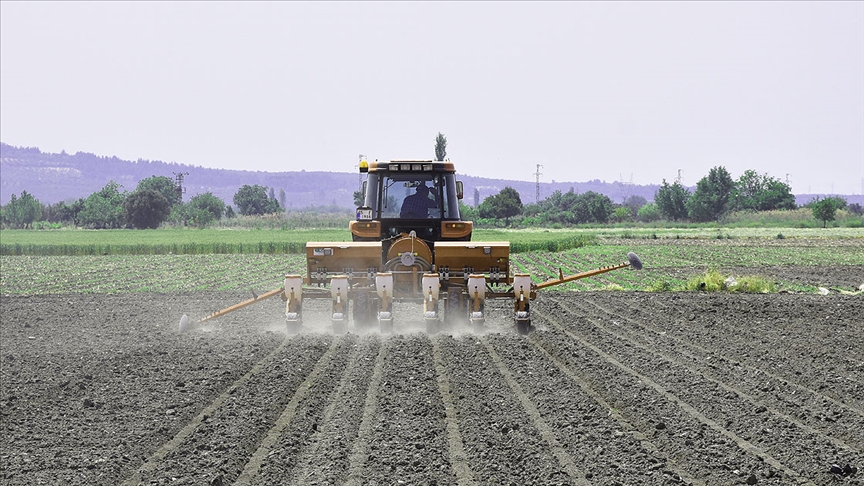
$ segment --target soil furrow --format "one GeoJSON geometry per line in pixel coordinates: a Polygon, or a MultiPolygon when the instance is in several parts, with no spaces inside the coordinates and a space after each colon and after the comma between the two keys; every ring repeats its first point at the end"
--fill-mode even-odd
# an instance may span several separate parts
{"type": "Polygon", "coordinates": [[[223,306],[225,295],[203,294],[152,294],[136,295],[68,294],[31,297],[3,297],[0,336],[2,364],[0,368],[0,479],[6,484],[119,484],[231,385],[284,340],[283,335],[265,331],[259,326],[219,326],[210,331],[177,336],[177,323],[181,314],[204,315],[207,309],[223,306]]]}
{"type": "Polygon", "coordinates": [[[704,415],[762,452],[795,471],[800,475],[815,481],[824,471],[824,465],[836,462],[855,463],[861,460],[861,453],[838,439],[807,426],[787,415],[767,407],[760,401],[754,399],[726,384],[704,376],[685,363],[637,343],[621,333],[607,328],[592,316],[580,319],[591,326],[575,326],[599,346],[604,346],[619,360],[638,372],[647,374],[662,387],[678,389],[676,396],[704,415]],[[789,448],[789,442],[803,445],[814,452],[802,456],[800,452],[789,448]],[[618,343],[618,347],[612,348],[612,343],[618,343]]]}
{"type": "Polygon", "coordinates": [[[450,380],[451,394],[455,407],[468,464],[479,484],[574,484],[570,477],[560,464],[508,385],[482,343],[477,336],[466,335],[461,337],[439,336],[439,343],[450,380]]]}
{"type": "Polygon", "coordinates": [[[452,395],[449,376],[446,369],[438,337],[432,337],[433,355],[438,384],[438,388],[445,410],[445,419],[448,443],[448,453],[458,486],[472,486],[476,484],[466,456],[464,443],[459,429],[457,415],[452,395]]]}
{"type": "MultiPolygon", "coordinates": [[[[583,472],[579,470],[572,457],[564,450],[551,427],[544,421],[532,400],[521,388],[504,362],[489,341],[490,338],[481,338],[482,342],[502,377],[518,399],[523,409],[528,415],[534,426],[548,445],[563,471],[568,475],[573,484],[582,485],[587,485],[588,483],[583,472]]],[[[516,344],[511,340],[510,345],[516,344]]]]}
{"type": "Polygon", "coordinates": [[[379,347],[378,353],[375,359],[369,385],[366,392],[362,410],[362,414],[357,434],[352,446],[348,467],[348,477],[346,484],[353,486],[363,484],[364,482],[366,464],[370,454],[370,444],[374,432],[373,427],[373,421],[378,411],[378,399],[384,374],[384,367],[387,356],[387,342],[382,342],[379,347]]]}
{"type": "Polygon", "coordinates": [[[231,482],[236,480],[265,435],[272,427],[299,386],[303,383],[330,346],[333,338],[326,336],[303,335],[290,338],[287,343],[261,371],[251,376],[249,380],[228,390],[229,398],[217,408],[212,415],[205,415],[193,434],[167,454],[154,471],[141,471],[140,482],[169,481],[175,484],[197,484],[214,481],[231,482]]]}
{"type": "MultiPolygon", "coordinates": [[[[736,294],[730,295],[696,293],[684,300],[681,295],[671,294],[665,302],[653,298],[649,307],[655,315],[640,320],[687,342],[699,342],[708,350],[723,350],[728,359],[760,370],[773,380],[783,380],[800,386],[861,412],[864,408],[864,347],[859,345],[857,337],[864,334],[864,300],[859,296],[830,295],[826,296],[791,294],[760,295],[736,294]],[[821,363],[820,367],[790,367],[789,362],[804,359],[821,363]],[[657,310],[663,315],[663,319],[656,319],[657,310]]],[[[639,308],[645,300],[645,295],[633,298],[632,313],[645,314],[639,308]]]]}
{"type": "Polygon", "coordinates": [[[387,353],[378,397],[377,412],[372,422],[373,432],[369,445],[369,453],[365,465],[364,483],[392,484],[397,482],[414,483],[454,483],[455,477],[449,462],[444,407],[440,399],[430,340],[426,335],[413,334],[389,336],[386,341],[387,353]]]}
{"type": "MultiPolygon", "coordinates": [[[[297,414],[300,402],[306,399],[313,387],[322,388],[317,382],[328,366],[339,367],[344,365],[344,357],[347,353],[345,349],[351,345],[347,339],[338,339],[333,341],[327,351],[323,354],[305,380],[296,389],[291,399],[273,426],[268,432],[252,455],[235,483],[239,485],[248,485],[256,478],[263,462],[273,456],[273,460],[280,463],[281,468],[290,470],[293,461],[288,462],[284,459],[294,459],[293,455],[288,458],[279,458],[278,453],[284,450],[272,451],[274,446],[294,419],[297,414]],[[335,360],[331,359],[335,351],[339,355],[335,360]]],[[[313,414],[315,410],[304,410],[304,418],[308,419],[313,414]]],[[[311,427],[303,431],[303,435],[309,436],[313,431],[311,427]]]]}
{"type": "Polygon", "coordinates": [[[217,397],[211,404],[206,407],[176,435],[169,441],[163,445],[147,459],[144,463],[124,484],[130,485],[142,482],[142,478],[160,467],[162,462],[167,455],[173,452],[190,437],[201,424],[212,416],[237,389],[243,386],[255,375],[259,373],[266,367],[272,364],[274,357],[280,354],[289,340],[285,339],[277,348],[257,363],[244,375],[229,386],[227,390],[217,397]]]}
{"type": "MultiPolygon", "coordinates": [[[[307,420],[316,419],[312,423],[313,432],[302,450],[296,450],[296,446],[281,439],[279,446],[285,454],[297,454],[295,470],[290,476],[280,467],[271,467],[271,463],[283,464],[287,462],[274,457],[263,465],[259,478],[261,484],[291,483],[308,485],[317,484],[343,484],[348,478],[350,446],[356,440],[363,414],[364,398],[369,387],[380,345],[380,338],[374,335],[359,337],[349,335],[353,348],[347,360],[338,383],[326,399],[327,404],[321,417],[303,417],[307,420]]],[[[329,383],[321,382],[321,388],[326,389],[329,383]]]]}
{"type": "Polygon", "coordinates": [[[751,402],[767,405],[768,410],[812,434],[821,434],[839,448],[852,448],[860,450],[864,447],[864,412],[848,405],[840,403],[805,387],[790,383],[780,377],[772,376],[775,380],[766,381],[765,376],[771,374],[747,365],[731,362],[719,353],[712,354],[703,348],[676,338],[667,336],[646,327],[640,321],[627,317],[590,300],[585,302],[606,314],[593,321],[595,325],[623,339],[627,339],[649,351],[662,351],[662,357],[692,369],[698,369],[701,374],[725,390],[751,402]],[[631,325],[611,327],[600,322],[625,322],[631,325]]]}
{"type": "Polygon", "coordinates": [[[574,449],[573,456],[592,459],[583,461],[586,474],[593,484],[615,483],[619,481],[625,464],[631,469],[623,484],[666,484],[671,479],[679,478],[689,485],[705,485],[704,481],[693,478],[684,466],[675,462],[616,409],[576,370],[570,369],[567,364],[544,347],[542,341],[537,339],[537,333],[533,333],[530,339],[533,345],[531,354],[525,347],[509,356],[512,362],[530,369],[520,375],[529,375],[523,380],[538,404],[548,410],[550,422],[554,419],[563,443],[574,449]],[[604,460],[600,460],[593,442],[580,438],[584,433],[603,442],[600,452],[604,460]],[[592,400],[575,400],[581,394],[587,395],[592,400]],[[543,360],[549,360],[555,367],[544,366],[543,360]],[[625,434],[630,436],[633,440],[625,439],[625,434]],[[578,385],[578,390],[573,388],[573,384],[578,385]]]}
{"type": "MultiPolygon", "coordinates": [[[[632,421],[638,417],[639,428],[646,434],[652,426],[658,433],[653,434],[655,439],[667,442],[664,446],[678,452],[683,458],[674,460],[684,463],[701,464],[717,452],[709,449],[723,443],[724,456],[728,455],[721,465],[708,464],[693,475],[711,484],[728,484],[736,481],[735,471],[756,472],[769,465],[763,479],[774,479],[773,484],[783,484],[793,480],[796,484],[810,483],[795,471],[702,413],[650,377],[631,368],[589,341],[569,330],[557,319],[546,313],[535,311],[535,315],[545,319],[550,325],[573,341],[573,345],[583,348],[583,365],[600,374],[594,379],[595,386],[605,386],[611,400],[632,421]],[[635,407],[649,402],[654,406],[647,410],[635,407]],[[738,453],[729,452],[729,446],[737,447],[738,453]],[[782,471],[783,480],[777,475],[777,471],[782,471]],[[598,356],[602,362],[590,355],[598,356]]],[[[616,347],[613,342],[609,349],[616,347]]]]}

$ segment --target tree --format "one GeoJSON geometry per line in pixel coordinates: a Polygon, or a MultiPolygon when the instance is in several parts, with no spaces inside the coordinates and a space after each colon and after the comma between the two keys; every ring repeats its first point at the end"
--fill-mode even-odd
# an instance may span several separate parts
{"type": "Polygon", "coordinates": [[[607,196],[591,191],[577,195],[572,187],[567,193],[563,193],[559,190],[554,191],[550,196],[536,204],[526,206],[523,214],[530,217],[535,221],[545,224],[565,224],[572,225],[586,223],[607,223],[614,213],[614,206],[611,200],[607,196]]]}
{"type": "Polygon", "coordinates": [[[775,178],[770,177],[766,174],[761,176],[752,170],[746,170],[734,185],[730,199],[730,210],[744,210],[761,211],[783,209],[796,209],[795,196],[791,194],[791,188],[786,184],[775,178]]]}
{"type": "Polygon", "coordinates": [[[811,207],[813,215],[817,220],[823,221],[823,228],[827,228],[827,221],[835,221],[837,207],[835,202],[831,198],[827,198],[813,203],[811,207]]]}
{"type": "Polygon", "coordinates": [[[660,219],[660,212],[656,204],[652,202],[640,207],[637,213],[637,216],[640,221],[647,222],[651,222],[660,219]]]}
{"type": "Polygon", "coordinates": [[[654,201],[659,212],[662,216],[669,220],[675,221],[687,218],[687,209],[686,204],[691,195],[688,189],[685,188],[677,181],[670,186],[664,178],[662,184],[655,194],[654,201]]]}
{"type": "Polygon", "coordinates": [[[43,205],[42,210],[42,216],[43,220],[53,223],[70,224],[77,225],[78,213],[84,208],[84,199],[81,198],[68,205],[65,201],[61,201],[52,205],[43,205]]]}
{"type": "Polygon", "coordinates": [[[171,178],[164,176],[154,176],[140,180],[135,191],[152,190],[158,192],[168,201],[171,206],[174,206],[182,203],[182,194],[178,192],[175,183],[171,178]]]}
{"type": "Polygon", "coordinates": [[[622,206],[629,208],[631,212],[632,216],[636,216],[639,209],[649,202],[644,197],[637,195],[632,195],[624,199],[622,206]]]}
{"type": "Polygon", "coordinates": [[[632,220],[633,215],[633,211],[629,207],[625,206],[620,206],[615,208],[613,212],[613,216],[614,221],[619,222],[627,222],[632,220]]]}
{"type": "Polygon", "coordinates": [[[233,201],[239,213],[245,215],[256,215],[277,213],[283,211],[277,200],[267,197],[267,188],[256,184],[254,185],[243,185],[233,197],[233,201]]]}
{"type": "Polygon", "coordinates": [[[166,220],[171,211],[171,203],[160,193],[154,190],[148,189],[143,190],[137,190],[133,192],[126,197],[123,203],[123,207],[127,223],[133,227],[139,229],[155,229],[166,220]]]}
{"type": "Polygon", "coordinates": [[[171,217],[173,221],[187,225],[192,225],[200,227],[208,225],[222,217],[223,212],[226,212],[226,206],[222,200],[215,196],[210,192],[193,196],[189,202],[181,206],[175,207],[171,217]]]}
{"type": "Polygon", "coordinates": [[[224,202],[210,192],[206,192],[203,194],[198,194],[191,198],[188,203],[174,207],[170,217],[171,221],[186,226],[194,226],[203,227],[221,218],[223,213],[226,213],[226,207],[224,202]]]}
{"type": "Polygon", "coordinates": [[[439,132],[436,138],[435,145],[435,156],[437,161],[444,161],[446,157],[446,151],[447,139],[443,134],[439,132]]]}
{"type": "Polygon", "coordinates": [[[280,188],[279,193],[279,200],[280,204],[283,209],[288,207],[287,206],[286,202],[287,200],[286,193],[284,189],[285,188],[280,188]]]}
{"type": "Polygon", "coordinates": [[[823,221],[823,228],[827,227],[827,222],[836,220],[836,210],[846,208],[847,204],[846,200],[836,196],[820,199],[817,198],[806,205],[811,208],[814,217],[819,220],[823,221]]]}
{"type": "Polygon", "coordinates": [[[523,206],[519,193],[513,188],[508,186],[501,190],[498,194],[488,197],[482,202],[478,208],[478,213],[481,218],[493,218],[505,220],[505,225],[509,226],[509,218],[521,214],[523,210],[523,206]]]}
{"type": "Polygon", "coordinates": [[[471,221],[476,220],[478,216],[476,207],[472,207],[466,204],[459,200],[458,203],[460,218],[465,221],[471,221]]]}
{"type": "Polygon", "coordinates": [[[217,220],[222,217],[225,206],[224,201],[214,195],[209,191],[202,194],[198,194],[192,198],[188,204],[194,208],[204,210],[211,214],[213,219],[217,220]]]}
{"type": "Polygon", "coordinates": [[[708,175],[699,181],[693,194],[688,200],[686,205],[690,219],[698,222],[715,221],[720,219],[729,209],[729,202],[734,184],[733,180],[724,167],[718,166],[711,169],[708,175]]]}
{"type": "Polygon", "coordinates": [[[15,228],[25,228],[30,226],[42,216],[42,212],[41,203],[25,190],[18,199],[13,193],[10,201],[6,206],[4,210],[3,217],[4,222],[15,228]]]}
{"type": "Polygon", "coordinates": [[[103,188],[87,197],[84,201],[84,208],[78,213],[79,223],[80,225],[98,229],[107,228],[119,228],[123,226],[125,219],[123,204],[126,197],[124,193],[120,193],[119,189],[124,187],[112,180],[103,188]]]}
{"type": "Polygon", "coordinates": [[[86,198],[79,198],[70,205],[68,207],[68,217],[76,226],[80,226],[80,213],[84,210],[85,206],[86,198]]]}
{"type": "Polygon", "coordinates": [[[578,218],[584,220],[580,222],[588,222],[607,223],[614,212],[612,201],[607,196],[591,191],[577,195],[575,208],[577,210],[578,218]]]}

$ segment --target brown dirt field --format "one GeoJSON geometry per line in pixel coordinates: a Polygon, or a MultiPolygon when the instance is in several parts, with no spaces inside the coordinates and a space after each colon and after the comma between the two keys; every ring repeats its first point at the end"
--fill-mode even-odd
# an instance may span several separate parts
{"type": "Polygon", "coordinates": [[[231,314],[202,329],[180,335],[176,326],[182,313],[196,318],[248,297],[238,291],[166,294],[69,294],[3,298],[0,331],[0,483],[11,485],[54,484],[583,484],[601,485],[864,484],[864,474],[831,473],[832,465],[864,468],[864,296],[839,295],[603,292],[546,292],[533,304],[535,333],[517,335],[506,320],[507,303],[490,303],[492,318],[481,335],[455,328],[432,336],[397,323],[395,334],[331,334],[311,321],[299,335],[286,335],[281,317],[284,304],[276,299],[231,314]]]}

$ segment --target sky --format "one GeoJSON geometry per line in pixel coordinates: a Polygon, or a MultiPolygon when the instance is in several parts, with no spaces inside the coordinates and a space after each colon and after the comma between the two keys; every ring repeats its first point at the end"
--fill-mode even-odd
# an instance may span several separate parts
{"type": "Polygon", "coordinates": [[[534,180],[540,163],[541,181],[620,181],[654,185],[680,177],[684,185],[694,185],[715,166],[724,166],[736,180],[747,168],[789,182],[794,193],[857,194],[864,192],[864,2],[370,2],[0,2],[0,141],[17,146],[35,146],[46,152],[87,152],[130,160],[147,159],[217,168],[271,171],[321,170],[353,173],[362,153],[371,160],[433,159],[436,134],[447,136],[447,155],[462,174],[503,179],[534,180]]]}

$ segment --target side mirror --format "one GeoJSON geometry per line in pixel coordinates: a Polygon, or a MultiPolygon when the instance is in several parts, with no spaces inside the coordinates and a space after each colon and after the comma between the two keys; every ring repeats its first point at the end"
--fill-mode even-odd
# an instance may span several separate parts
{"type": "Polygon", "coordinates": [[[463,189],[463,185],[462,181],[456,181],[456,185],[457,199],[460,199],[459,200],[463,199],[464,194],[463,189]]]}

